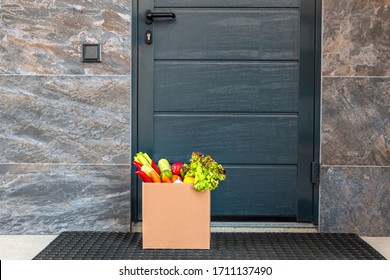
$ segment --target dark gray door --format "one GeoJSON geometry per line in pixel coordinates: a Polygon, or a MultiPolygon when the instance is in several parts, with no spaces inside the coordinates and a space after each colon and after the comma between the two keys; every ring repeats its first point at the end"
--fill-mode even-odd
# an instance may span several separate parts
{"type": "MultiPolygon", "coordinates": [[[[313,192],[310,180],[310,164],[313,159],[314,57],[314,27],[315,1],[278,0],[138,0],[138,112],[137,149],[149,153],[155,160],[164,157],[172,161],[188,161],[192,151],[210,154],[227,168],[227,179],[212,194],[212,215],[214,219],[267,219],[312,221],[313,192]],[[144,22],[146,10],[175,13],[175,19],[155,19],[151,25],[144,22]],[[146,32],[151,32],[152,44],[145,44],[146,32]]],[[[137,200],[138,219],[142,219],[140,185],[134,191],[138,191],[137,200]]]]}

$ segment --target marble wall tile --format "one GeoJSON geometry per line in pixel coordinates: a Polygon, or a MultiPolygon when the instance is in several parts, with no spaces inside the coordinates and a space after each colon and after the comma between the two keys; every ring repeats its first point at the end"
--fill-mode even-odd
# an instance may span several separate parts
{"type": "Polygon", "coordinates": [[[347,167],[323,166],[321,173],[320,198],[320,232],[347,232],[370,236],[390,236],[390,167],[347,167]]]}
{"type": "Polygon", "coordinates": [[[323,82],[322,105],[322,146],[321,150],[322,158],[322,163],[328,165],[365,165],[390,166],[390,78],[352,78],[324,77],[323,82]]]}
{"type": "Polygon", "coordinates": [[[130,184],[129,165],[118,165],[92,166],[39,164],[13,165],[1,164],[0,169],[0,233],[5,234],[58,234],[63,231],[130,231],[130,184]]]}
{"type": "Polygon", "coordinates": [[[131,22],[131,0],[118,0],[114,1],[104,0],[89,1],[67,0],[1,0],[0,5],[0,74],[92,74],[130,74],[131,22]],[[81,43],[103,43],[103,63],[80,63],[81,43]]]}
{"type": "Polygon", "coordinates": [[[0,149],[0,163],[75,163],[98,164],[128,164],[130,156],[130,76],[43,76],[5,75],[0,75],[0,149]]]}
{"type": "Polygon", "coordinates": [[[390,76],[390,4],[389,0],[373,0],[367,1],[345,0],[323,0],[323,74],[326,76],[390,76]]]}

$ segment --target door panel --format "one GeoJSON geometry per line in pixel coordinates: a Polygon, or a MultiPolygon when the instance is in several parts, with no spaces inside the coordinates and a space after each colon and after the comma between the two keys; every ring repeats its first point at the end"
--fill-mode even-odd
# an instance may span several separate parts
{"type": "Polygon", "coordinates": [[[204,153],[212,155],[217,161],[229,164],[296,164],[297,158],[297,120],[296,116],[280,116],[236,115],[216,115],[156,114],[154,122],[154,156],[157,158],[164,157],[168,154],[172,159],[182,161],[188,161],[191,151],[200,151],[204,153]]]}
{"type": "Polygon", "coordinates": [[[294,7],[299,8],[299,0],[195,0],[197,1],[191,0],[155,0],[154,3],[155,7],[161,8],[162,7],[239,7],[267,8],[278,7],[294,7]]]}
{"type": "Polygon", "coordinates": [[[260,212],[262,216],[275,217],[296,217],[296,175],[297,173],[296,166],[248,166],[247,167],[226,165],[226,169],[230,179],[220,183],[220,187],[213,191],[211,197],[212,212],[214,216],[241,216],[245,217],[258,216],[260,212]],[[251,178],[251,180],[243,180],[243,178],[251,178]],[[271,203],[275,207],[268,207],[271,203]],[[262,182],[261,187],[257,182],[262,182]]]}
{"type": "MultiPolygon", "coordinates": [[[[227,178],[212,194],[212,216],[222,218],[236,217],[261,219],[272,217],[310,221],[312,214],[312,186],[310,180],[310,164],[313,158],[314,56],[314,1],[272,0],[138,0],[138,106],[137,149],[148,153],[156,160],[163,157],[170,160],[187,162],[192,152],[197,151],[210,155],[227,168],[227,178]],[[173,12],[176,16],[175,20],[157,19],[149,26],[144,21],[144,14],[147,9],[162,12],[173,12]],[[153,34],[153,43],[149,45],[144,42],[144,35],[147,30],[153,34]]],[[[141,185],[139,181],[137,192],[138,219],[142,220],[141,203],[141,185]]]]}
{"type": "Polygon", "coordinates": [[[296,113],[298,109],[299,75],[299,64],[295,62],[272,63],[256,62],[251,63],[233,62],[206,62],[156,61],[154,72],[155,77],[154,86],[154,107],[156,112],[188,111],[207,112],[281,112],[296,113]]]}
{"type": "Polygon", "coordinates": [[[264,59],[269,60],[297,60],[299,56],[299,10],[294,8],[274,10],[262,9],[217,9],[213,8],[205,9],[179,9],[175,8],[167,9],[162,9],[158,11],[174,12],[176,16],[174,23],[167,21],[157,21],[154,25],[155,59],[185,59],[254,60],[264,59]]]}

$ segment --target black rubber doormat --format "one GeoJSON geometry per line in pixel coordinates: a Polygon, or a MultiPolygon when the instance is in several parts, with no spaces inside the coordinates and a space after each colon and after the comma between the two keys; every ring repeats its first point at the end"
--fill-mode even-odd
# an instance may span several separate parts
{"type": "Polygon", "coordinates": [[[211,250],[142,250],[142,233],[90,232],[63,232],[33,259],[38,260],[159,260],[237,260],[381,260],[386,259],[356,234],[321,233],[211,233],[211,250]]]}

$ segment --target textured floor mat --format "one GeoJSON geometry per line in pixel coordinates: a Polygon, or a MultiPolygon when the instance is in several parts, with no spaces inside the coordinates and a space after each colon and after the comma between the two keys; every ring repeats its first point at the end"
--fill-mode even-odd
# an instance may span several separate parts
{"type": "Polygon", "coordinates": [[[211,250],[142,250],[142,233],[90,232],[63,232],[33,259],[38,260],[126,260],[130,259],[139,260],[148,259],[152,260],[161,259],[167,260],[171,259],[178,260],[212,260],[216,259],[231,260],[259,260],[263,259],[272,260],[377,260],[386,259],[359,237],[354,234],[322,233],[211,233],[211,250]]]}

